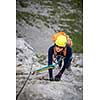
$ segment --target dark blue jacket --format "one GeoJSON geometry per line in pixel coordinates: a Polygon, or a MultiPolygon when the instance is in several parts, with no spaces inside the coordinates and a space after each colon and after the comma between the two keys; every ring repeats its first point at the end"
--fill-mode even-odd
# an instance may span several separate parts
{"type": "MultiPolygon", "coordinates": [[[[67,52],[67,54],[64,60],[64,64],[63,67],[66,67],[66,65],[72,56],[72,48],[68,45],[66,46],[67,50],[66,48],[67,52]]],[[[54,53],[54,48],[55,46],[54,45],[52,46],[48,49],[48,65],[51,65],[52,63],[53,57],[52,57],[54,53]]],[[[62,56],[64,56],[63,54],[62,56]]]]}

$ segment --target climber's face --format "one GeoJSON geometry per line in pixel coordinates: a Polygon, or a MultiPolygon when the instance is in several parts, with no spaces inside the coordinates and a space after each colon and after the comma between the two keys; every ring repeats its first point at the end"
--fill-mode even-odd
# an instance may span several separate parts
{"type": "Polygon", "coordinates": [[[56,45],[55,48],[56,52],[60,52],[63,51],[63,47],[60,47],[56,45]]]}

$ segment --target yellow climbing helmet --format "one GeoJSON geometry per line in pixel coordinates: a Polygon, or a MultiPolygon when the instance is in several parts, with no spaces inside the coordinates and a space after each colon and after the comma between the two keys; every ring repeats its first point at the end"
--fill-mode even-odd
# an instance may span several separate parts
{"type": "Polygon", "coordinates": [[[67,43],[67,40],[65,36],[63,35],[59,35],[61,36],[58,36],[55,42],[56,45],[60,47],[65,47],[67,43]]]}

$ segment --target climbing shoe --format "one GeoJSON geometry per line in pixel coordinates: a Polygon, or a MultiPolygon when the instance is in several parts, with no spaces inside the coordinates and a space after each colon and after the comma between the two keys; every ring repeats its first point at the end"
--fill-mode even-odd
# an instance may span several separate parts
{"type": "Polygon", "coordinates": [[[54,81],[54,79],[52,78],[50,78],[50,81],[54,81]]]}
{"type": "Polygon", "coordinates": [[[54,80],[56,81],[60,81],[61,79],[61,75],[59,74],[57,75],[56,75],[54,80]]]}

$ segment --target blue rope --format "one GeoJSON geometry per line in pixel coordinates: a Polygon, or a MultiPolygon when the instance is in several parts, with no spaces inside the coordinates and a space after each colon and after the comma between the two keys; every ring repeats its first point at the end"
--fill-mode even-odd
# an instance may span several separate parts
{"type": "MultiPolygon", "coordinates": [[[[33,72],[37,71],[42,70],[46,68],[50,68],[49,67],[53,68],[58,64],[59,64],[62,59],[64,59],[63,55],[62,57],[61,55],[59,59],[55,64],[48,65],[44,67],[38,69],[33,72]]],[[[57,56],[56,59],[57,61],[57,56]]]]}

